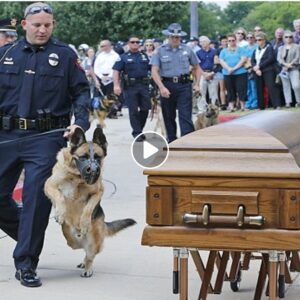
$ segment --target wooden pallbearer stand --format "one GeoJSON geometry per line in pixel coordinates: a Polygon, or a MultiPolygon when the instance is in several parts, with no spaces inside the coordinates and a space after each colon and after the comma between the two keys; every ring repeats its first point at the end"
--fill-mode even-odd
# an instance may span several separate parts
{"type": "MultiPolygon", "coordinates": [[[[260,299],[262,290],[266,279],[266,274],[269,274],[269,300],[275,300],[277,296],[277,285],[279,262],[279,255],[287,251],[297,251],[300,247],[300,231],[276,230],[263,230],[259,231],[255,230],[221,229],[194,229],[179,227],[161,227],[147,226],[143,233],[142,244],[150,246],[175,247],[184,255],[179,255],[179,275],[180,279],[179,290],[180,300],[188,300],[188,290],[187,286],[188,278],[188,271],[187,267],[188,261],[188,248],[192,249],[192,256],[196,256],[198,252],[194,249],[210,251],[206,269],[203,266],[199,267],[199,258],[196,259],[196,266],[202,280],[202,284],[198,299],[204,300],[209,292],[213,292],[211,284],[211,278],[217,255],[219,250],[224,250],[223,255],[221,259],[215,287],[221,284],[226,276],[224,265],[228,260],[228,251],[233,251],[237,254],[241,252],[249,251],[253,252],[264,251],[263,258],[264,268],[260,270],[258,281],[261,285],[257,287],[254,299],[256,300],[260,299]],[[218,275],[224,278],[218,281],[218,275]],[[274,245],[271,250],[270,244],[274,245]],[[222,260],[225,253],[225,258],[222,260]]],[[[222,291],[217,288],[216,293],[222,291]]]]}

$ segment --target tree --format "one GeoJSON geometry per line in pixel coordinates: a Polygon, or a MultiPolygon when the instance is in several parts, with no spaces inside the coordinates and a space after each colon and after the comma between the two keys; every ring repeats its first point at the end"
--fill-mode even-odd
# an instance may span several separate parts
{"type": "Polygon", "coordinates": [[[244,26],[250,30],[256,25],[260,25],[270,38],[271,39],[273,38],[275,29],[279,27],[283,27],[284,29],[288,29],[293,30],[293,20],[299,18],[300,3],[298,2],[285,1],[287,2],[279,2],[273,3],[265,2],[261,4],[251,11],[241,22],[244,26]]]}
{"type": "Polygon", "coordinates": [[[220,34],[225,34],[230,31],[230,27],[227,21],[226,22],[226,17],[224,13],[221,9],[217,4],[211,3],[206,4],[201,2],[198,8],[199,10],[199,29],[200,35],[205,35],[212,39],[217,39],[220,34]]]}
{"type": "Polygon", "coordinates": [[[231,25],[231,30],[233,30],[238,27],[240,26],[240,21],[248,15],[255,7],[259,5],[258,2],[254,1],[248,2],[250,1],[245,2],[241,2],[235,1],[237,2],[229,2],[229,5],[225,8],[224,13],[225,13],[227,22],[231,25]]]}

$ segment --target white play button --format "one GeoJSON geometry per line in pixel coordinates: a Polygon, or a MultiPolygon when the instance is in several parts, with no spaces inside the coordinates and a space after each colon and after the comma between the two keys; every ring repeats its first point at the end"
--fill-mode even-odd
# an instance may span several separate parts
{"type": "Polygon", "coordinates": [[[134,160],[139,166],[143,168],[150,169],[156,168],[163,164],[166,160],[168,156],[169,151],[168,144],[165,138],[155,132],[149,131],[143,133],[136,137],[131,146],[131,150],[132,156],[134,160]]]}
{"type": "Polygon", "coordinates": [[[143,144],[143,158],[146,159],[153,155],[159,151],[159,149],[148,142],[146,141],[144,141],[143,144]]]}

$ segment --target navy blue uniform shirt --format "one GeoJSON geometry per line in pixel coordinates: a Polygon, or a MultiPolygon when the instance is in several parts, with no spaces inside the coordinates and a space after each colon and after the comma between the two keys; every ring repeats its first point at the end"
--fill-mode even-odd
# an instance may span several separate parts
{"type": "Polygon", "coordinates": [[[144,78],[148,77],[149,69],[150,71],[149,59],[147,55],[145,53],[141,52],[134,52],[128,51],[130,52],[125,53],[120,56],[120,60],[116,61],[113,67],[113,70],[122,71],[126,74],[127,74],[129,78],[144,78]]]}
{"type": "Polygon", "coordinates": [[[86,131],[89,127],[88,113],[89,97],[89,86],[84,72],[79,65],[77,56],[73,50],[67,45],[51,38],[44,46],[31,46],[24,38],[14,44],[9,44],[0,48],[0,111],[5,114],[11,115],[15,117],[36,118],[38,109],[49,109],[52,115],[56,117],[69,115],[72,109],[75,116],[75,124],[79,125],[86,131]]]}

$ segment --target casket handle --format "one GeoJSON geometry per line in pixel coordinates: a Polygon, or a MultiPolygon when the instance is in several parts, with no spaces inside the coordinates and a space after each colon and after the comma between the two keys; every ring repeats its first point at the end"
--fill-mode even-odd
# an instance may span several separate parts
{"type": "Polygon", "coordinates": [[[245,216],[245,210],[244,206],[240,205],[236,216],[214,215],[210,215],[210,208],[207,204],[203,206],[203,214],[193,214],[185,213],[183,216],[183,222],[187,224],[202,224],[205,226],[209,225],[222,224],[236,225],[241,228],[243,225],[247,225],[262,226],[266,219],[262,216],[245,216]]]}

